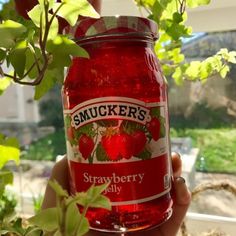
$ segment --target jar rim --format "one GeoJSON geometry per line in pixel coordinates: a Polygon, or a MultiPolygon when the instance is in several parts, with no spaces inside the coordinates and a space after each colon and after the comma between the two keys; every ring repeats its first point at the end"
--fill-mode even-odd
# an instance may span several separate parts
{"type": "Polygon", "coordinates": [[[77,22],[76,26],[69,31],[74,35],[76,41],[83,39],[87,39],[93,37],[99,37],[99,38],[107,36],[129,36],[134,35],[138,36],[142,35],[148,37],[153,40],[158,39],[158,27],[156,23],[152,20],[146,18],[135,16],[104,16],[97,19],[91,18],[85,18],[77,22]]]}
{"type": "Polygon", "coordinates": [[[74,40],[77,44],[82,45],[99,42],[106,42],[113,41],[111,42],[117,41],[121,42],[122,41],[130,41],[135,42],[133,41],[144,42],[152,42],[157,39],[153,37],[149,34],[145,33],[132,32],[128,32],[130,33],[119,33],[107,34],[103,34],[92,36],[83,37],[75,39],[74,40]]]}

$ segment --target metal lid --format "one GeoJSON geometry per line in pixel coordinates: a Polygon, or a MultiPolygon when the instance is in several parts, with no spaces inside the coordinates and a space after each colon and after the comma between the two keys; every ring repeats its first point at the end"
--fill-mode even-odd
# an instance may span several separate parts
{"type": "Polygon", "coordinates": [[[71,33],[74,34],[75,38],[78,39],[86,37],[89,37],[101,35],[121,34],[132,33],[142,33],[151,36],[154,40],[157,39],[157,33],[158,29],[157,24],[153,21],[146,18],[131,16],[105,16],[107,17],[102,17],[98,19],[90,18],[86,18],[79,21],[76,26],[71,33]]]}

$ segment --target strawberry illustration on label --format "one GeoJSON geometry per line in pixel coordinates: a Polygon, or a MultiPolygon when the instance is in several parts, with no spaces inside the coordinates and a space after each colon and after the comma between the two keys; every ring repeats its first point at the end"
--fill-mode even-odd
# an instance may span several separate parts
{"type": "Polygon", "coordinates": [[[158,146],[152,147],[156,143],[152,142],[163,138],[164,139],[166,135],[165,129],[164,106],[149,106],[139,101],[133,104],[133,99],[129,103],[125,103],[125,99],[121,98],[121,102],[106,101],[109,100],[104,98],[95,101],[93,100],[85,104],[80,104],[75,108],[65,114],[65,124],[67,129],[66,133],[68,142],[75,151],[75,155],[73,155],[73,160],[79,162],[92,164],[101,162],[105,163],[114,162],[118,162],[122,163],[150,159],[154,157],[153,153],[160,153],[161,156],[164,149],[158,146]],[[105,114],[112,117],[104,117],[105,114]]]}
{"type": "Polygon", "coordinates": [[[151,135],[153,139],[153,140],[157,141],[160,137],[161,124],[158,118],[154,117],[153,117],[149,123],[148,122],[146,126],[151,135]]]}
{"type": "Polygon", "coordinates": [[[132,135],[133,141],[134,146],[133,144],[133,148],[134,147],[133,153],[136,157],[138,155],[144,150],[147,140],[146,136],[144,132],[140,130],[135,131],[132,135]]]}
{"type": "Polygon", "coordinates": [[[112,136],[103,136],[101,142],[102,145],[108,157],[111,161],[118,161],[120,159],[120,155],[119,150],[120,149],[116,148],[118,144],[119,140],[118,135],[116,134],[112,136]]]}
{"type": "Polygon", "coordinates": [[[130,159],[133,155],[133,151],[134,147],[133,140],[131,135],[124,133],[120,133],[122,134],[119,134],[117,138],[118,138],[118,147],[120,147],[120,153],[122,157],[126,159],[130,159]]]}
{"type": "Polygon", "coordinates": [[[79,150],[85,160],[87,160],[90,156],[91,155],[93,150],[95,146],[93,139],[85,134],[82,134],[79,140],[79,150]]]}

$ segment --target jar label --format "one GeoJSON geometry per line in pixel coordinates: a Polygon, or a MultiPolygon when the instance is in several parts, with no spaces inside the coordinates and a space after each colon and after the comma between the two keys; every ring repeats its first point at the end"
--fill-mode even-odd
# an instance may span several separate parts
{"type": "Polygon", "coordinates": [[[71,184],[73,192],[80,191],[86,191],[92,184],[99,185],[110,181],[109,187],[105,190],[104,194],[109,197],[113,205],[121,205],[139,203],[149,201],[159,197],[170,191],[170,170],[167,128],[168,130],[167,115],[167,109],[166,102],[152,103],[146,103],[140,100],[123,97],[105,97],[87,101],[76,106],[70,110],[64,110],[64,115],[66,130],[68,156],[72,181],[71,184]]]}

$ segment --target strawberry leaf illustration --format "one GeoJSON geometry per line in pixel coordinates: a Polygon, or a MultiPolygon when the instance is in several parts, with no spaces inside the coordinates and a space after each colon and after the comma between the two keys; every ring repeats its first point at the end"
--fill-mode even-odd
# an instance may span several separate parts
{"type": "Polygon", "coordinates": [[[160,138],[162,138],[166,136],[166,132],[165,119],[164,117],[160,117],[160,119],[159,119],[161,124],[160,129],[160,138]]]}
{"type": "Polygon", "coordinates": [[[71,126],[71,122],[72,120],[70,115],[66,115],[64,119],[64,122],[66,127],[70,127],[71,126]]]}
{"type": "Polygon", "coordinates": [[[142,130],[144,129],[142,125],[136,122],[128,121],[123,121],[121,126],[123,131],[127,132],[125,133],[131,134],[136,131],[138,130],[142,130]]]}
{"type": "Polygon", "coordinates": [[[118,124],[118,120],[101,120],[96,122],[99,126],[104,127],[111,127],[119,125],[118,124]]]}
{"type": "Polygon", "coordinates": [[[100,142],[97,146],[96,150],[96,154],[97,160],[102,162],[109,161],[109,159],[101,143],[100,142]]]}
{"type": "Polygon", "coordinates": [[[154,107],[156,108],[152,108],[150,114],[151,112],[151,116],[153,117],[155,117],[159,118],[160,116],[160,107],[154,107]]]}
{"type": "Polygon", "coordinates": [[[151,159],[151,155],[152,155],[150,151],[149,151],[145,148],[143,152],[142,152],[138,155],[136,156],[139,158],[143,160],[146,160],[151,159]]]}
{"type": "Polygon", "coordinates": [[[93,124],[91,123],[89,124],[87,124],[81,127],[77,130],[75,132],[75,138],[78,139],[84,134],[85,134],[90,137],[94,137],[96,134],[95,129],[94,131],[93,124]]]}

